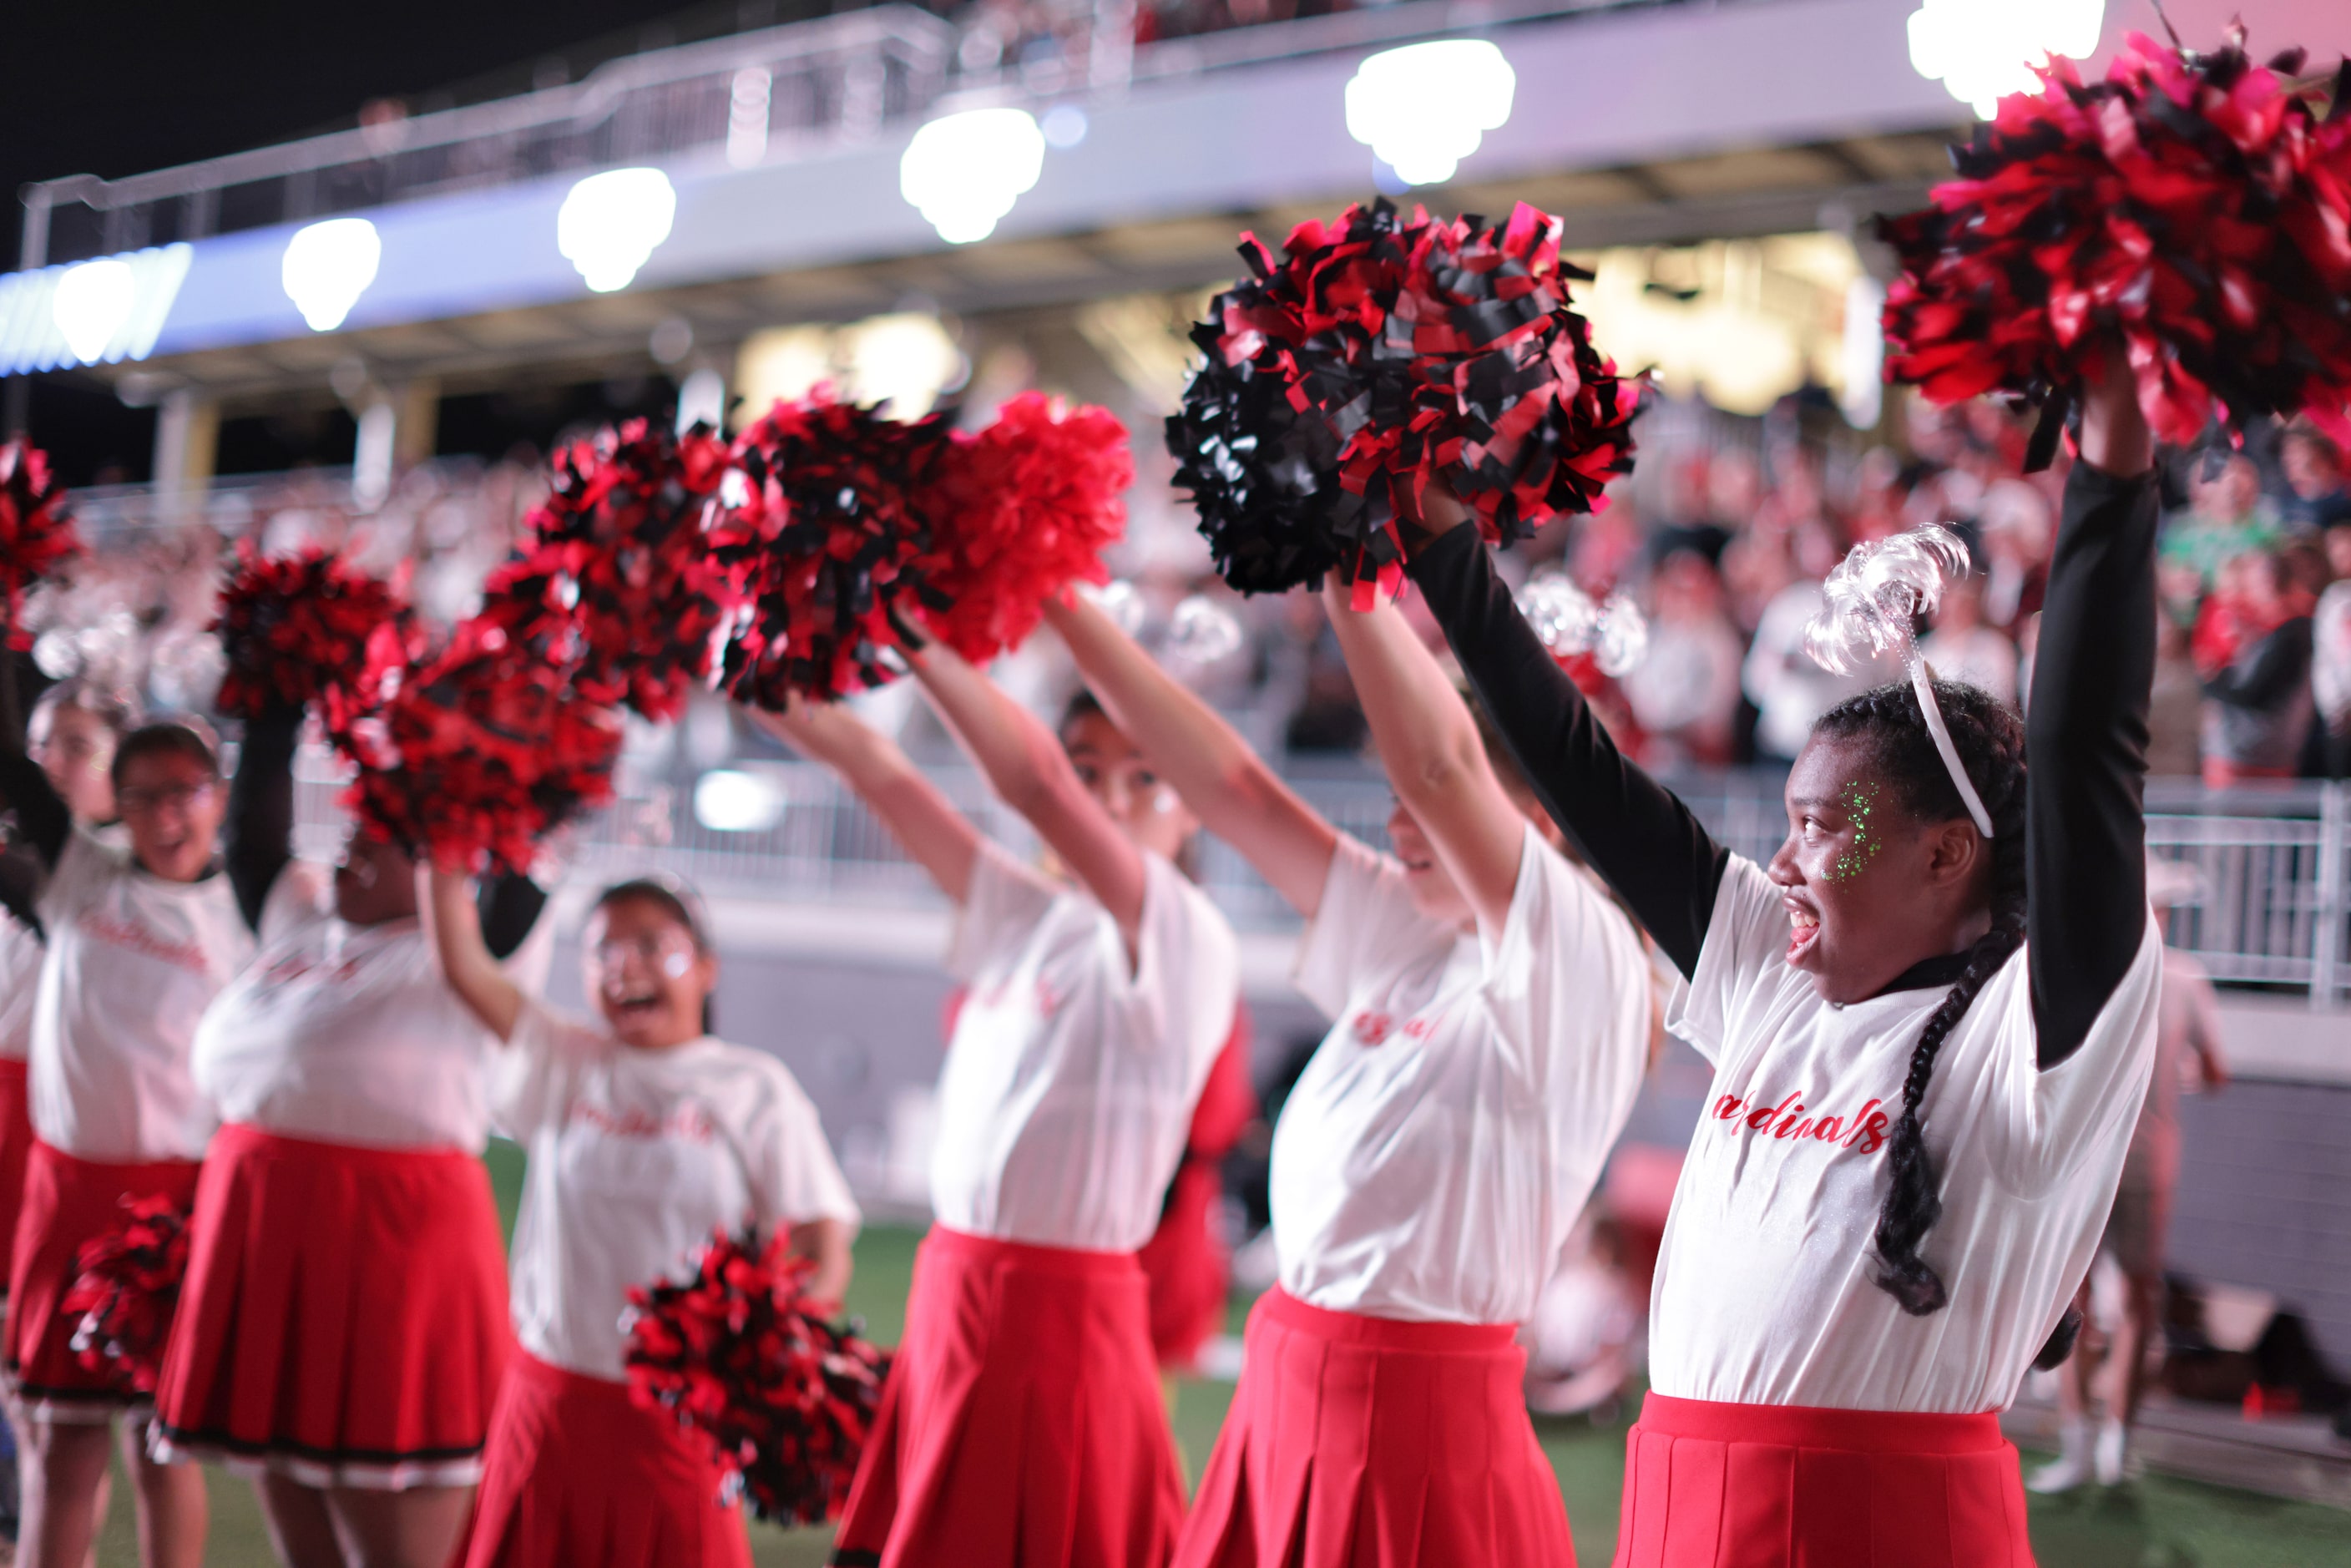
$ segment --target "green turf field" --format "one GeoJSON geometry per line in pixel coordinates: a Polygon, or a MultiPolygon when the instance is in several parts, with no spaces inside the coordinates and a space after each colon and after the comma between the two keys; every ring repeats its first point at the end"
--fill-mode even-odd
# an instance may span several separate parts
{"type": "MultiPolygon", "coordinates": [[[[2321,1506],[2284,1501],[2163,1478],[2149,1478],[2111,1493],[2031,1500],[2032,1536],[2042,1568],[2351,1568],[2351,1515],[2321,1506]]],[[[1560,1477],[1583,1568],[1603,1568],[1613,1550],[1627,1413],[1619,1422],[1601,1427],[1583,1419],[1539,1423],[1541,1438],[1560,1477]]],[[[917,1236],[907,1230],[876,1227],[861,1237],[849,1306],[885,1344],[898,1339],[917,1236]]],[[[273,1562],[252,1492],[244,1481],[212,1471],[214,1521],[206,1562],[225,1568],[265,1568],[273,1562]]],[[[1186,1379],[1178,1386],[1174,1420],[1188,1478],[1205,1462],[1230,1396],[1230,1385],[1186,1379]]],[[[754,1526],[754,1552],[762,1568],[814,1568],[822,1563],[830,1534],[825,1530],[786,1531],[754,1526]]],[[[128,1492],[120,1484],[99,1554],[99,1568],[136,1568],[128,1492]]],[[[509,1227],[519,1189],[521,1155],[512,1145],[496,1145],[488,1159],[509,1227]]]]}

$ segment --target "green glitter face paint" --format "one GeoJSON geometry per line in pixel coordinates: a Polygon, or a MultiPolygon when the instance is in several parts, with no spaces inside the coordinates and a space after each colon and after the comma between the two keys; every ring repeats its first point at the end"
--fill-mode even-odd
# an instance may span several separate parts
{"type": "Polygon", "coordinates": [[[1883,843],[1874,830],[1873,818],[1879,792],[1877,784],[1866,782],[1849,782],[1840,789],[1837,799],[1854,826],[1851,844],[1838,853],[1828,873],[1827,881],[1845,881],[1856,876],[1876,858],[1883,843]]]}

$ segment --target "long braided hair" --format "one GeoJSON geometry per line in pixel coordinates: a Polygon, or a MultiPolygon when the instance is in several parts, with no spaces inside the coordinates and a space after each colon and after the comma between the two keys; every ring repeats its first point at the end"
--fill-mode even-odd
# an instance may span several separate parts
{"type": "MultiPolygon", "coordinates": [[[[1919,1110],[1941,1046],[1983,988],[2023,943],[2026,929],[2025,768],[2022,723],[2014,712],[1984,690],[1963,683],[1935,681],[1933,689],[1952,741],[1993,822],[1991,925],[1968,952],[1962,972],[1923,1028],[1910,1057],[1899,1110],[1886,1145],[1891,1181],[1878,1213],[1873,1280],[1913,1316],[1933,1313],[1948,1304],[1945,1281],[1918,1253],[1922,1240],[1942,1214],[1938,1176],[1925,1142],[1919,1110]]],[[[1966,817],[1969,813],[1941,759],[1913,689],[1907,682],[1886,685],[1847,700],[1820,718],[1813,732],[1817,738],[1861,743],[1896,805],[1916,820],[1931,822],[1966,817]]]]}

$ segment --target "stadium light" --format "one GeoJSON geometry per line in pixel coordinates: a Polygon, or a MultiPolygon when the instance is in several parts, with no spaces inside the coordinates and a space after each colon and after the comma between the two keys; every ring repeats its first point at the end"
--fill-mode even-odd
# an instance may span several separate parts
{"type": "Polygon", "coordinates": [[[754,772],[732,768],[716,768],[703,773],[695,784],[693,801],[695,817],[705,829],[724,832],[752,832],[771,830],[782,820],[787,805],[785,796],[772,780],[754,772]]]}
{"type": "Polygon", "coordinates": [[[68,350],[80,364],[94,364],[106,355],[116,336],[129,321],[137,302],[137,275],[129,260],[110,256],[72,266],[57,277],[52,299],[52,319],[68,350]]]}
{"type": "Polygon", "coordinates": [[[2001,96],[2037,89],[2032,68],[2051,55],[2082,58],[2097,48],[2104,22],[2105,0],[1925,0],[1907,22],[1911,63],[1923,78],[1940,80],[1952,96],[1970,105],[1979,119],[1992,119],[2001,96]]]}
{"type": "Polygon", "coordinates": [[[559,208],[557,225],[558,248],[575,267],[590,290],[606,294],[626,287],[653,252],[671,234],[676,205],[675,191],[661,170],[626,167],[587,176],[573,185],[559,208]]]}
{"type": "Polygon", "coordinates": [[[1499,48],[1482,39],[1452,39],[1412,45],[1376,54],[1364,61],[1345,89],[1345,118],[1350,136],[1366,145],[1408,185],[1426,185],[1451,180],[1460,161],[1479,150],[1483,133],[1501,128],[1510,117],[1516,76],[1499,48]]]}
{"type": "Polygon", "coordinates": [[[331,331],[341,326],[356,301],[378,276],[382,243],[373,225],[363,217],[325,220],[299,229],[288,241],[281,263],[282,288],[313,331],[331,331]]]}
{"type": "Polygon", "coordinates": [[[1041,173],[1046,140],[1035,119],[1020,109],[1000,107],[961,111],[926,123],[916,131],[901,161],[901,193],[949,244],[968,244],[986,238],[1021,195],[1035,186],[1041,173]]]}

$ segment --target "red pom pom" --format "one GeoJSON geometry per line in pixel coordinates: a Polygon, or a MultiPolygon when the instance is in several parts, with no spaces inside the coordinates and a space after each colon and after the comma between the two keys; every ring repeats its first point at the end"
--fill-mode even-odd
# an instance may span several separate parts
{"type": "Polygon", "coordinates": [[[1043,603],[1077,581],[1106,582],[1101,552],[1123,535],[1126,515],[1123,495],[1134,479],[1127,430],[1108,410],[1090,405],[1069,410],[1039,392],[1026,392],[1004,403],[994,423],[976,435],[957,434],[943,462],[938,482],[917,504],[934,520],[938,562],[928,577],[933,594],[945,606],[924,616],[932,632],[964,657],[980,664],[1023,643],[1037,625],[1043,603]]]}
{"type": "Polygon", "coordinates": [[[550,496],[526,519],[528,535],[517,558],[494,574],[486,591],[510,618],[536,612],[573,623],[580,663],[573,680],[590,701],[625,704],[655,723],[676,718],[692,686],[707,682],[716,658],[716,640],[742,599],[732,573],[712,555],[708,532],[729,455],[726,443],[701,425],[678,437],[665,427],[637,419],[557,454],[550,496]]]}
{"type": "Polygon", "coordinates": [[[377,717],[357,728],[361,769],[346,801],[364,829],[445,865],[528,873],[538,838],[580,812],[608,801],[622,737],[619,713],[572,688],[569,665],[549,656],[548,644],[508,631],[500,613],[512,606],[496,605],[456,628],[447,647],[406,682],[377,717]]]}
{"type": "Polygon", "coordinates": [[[680,1282],[663,1281],[631,1291],[627,1364],[633,1395],[643,1404],[673,1411],[683,1426],[700,1436],[758,1518],[783,1523],[814,1524],[837,1517],[843,1506],[878,1406],[890,1355],[833,1319],[831,1304],[810,1301],[804,1291],[814,1264],[782,1253],[780,1241],[762,1251],[754,1236],[733,1237],[721,1229],[701,1252],[694,1279],[680,1282]]]}
{"type": "Polygon", "coordinates": [[[216,704],[224,714],[251,720],[275,702],[303,707],[316,700],[328,735],[344,741],[360,716],[377,708],[396,687],[417,650],[418,632],[413,616],[399,588],[355,570],[333,555],[313,548],[293,557],[263,557],[249,543],[240,549],[224,590],[221,609],[213,629],[221,639],[226,664],[216,704]]]}
{"type": "Polygon", "coordinates": [[[121,1392],[153,1393],[189,1257],[188,1211],[162,1197],[122,1198],[123,1219],[116,1228],[86,1241],[76,1255],[77,1274],[60,1302],[63,1313],[78,1318],[70,1348],[86,1369],[105,1375],[121,1392]]]}
{"type": "Polygon", "coordinates": [[[935,481],[948,430],[938,414],[905,424],[883,419],[871,409],[839,402],[822,386],[806,399],[777,405],[737,438],[733,451],[748,495],[718,523],[716,543],[720,561],[739,571],[747,602],[724,655],[722,685],[732,697],[777,710],[791,692],[827,701],[892,679],[883,655],[904,645],[903,624],[916,610],[933,540],[912,499],[935,481]]]}
{"type": "MultiPolygon", "coordinates": [[[[2248,58],[2240,31],[2222,50],[2186,56],[2132,34],[2103,82],[2083,85],[2070,61],[2052,60],[2039,95],[2014,94],[1955,158],[1961,178],[1935,189],[1932,208],[1881,225],[1903,263],[1886,305],[1889,379],[1915,383],[1938,402],[1998,392],[2043,407],[2044,417],[2027,466],[2045,465],[2064,412],[2081,389],[2085,354],[2109,338],[2125,346],[2143,410],[2161,440],[2192,442],[2217,413],[2234,426],[2258,414],[2307,415],[2351,434],[2351,116],[2323,120],[2315,98],[2248,58]]],[[[2274,64],[2299,70],[2298,53],[2274,64]]]]}
{"type": "Polygon", "coordinates": [[[1249,383],[1270,376],[1285,383],[1292,409],[1318,415],[1337,442],[1342,497],[1312,495],[1251,463],[1204,464],[1177,450],[1220,562],[1246,566],[1248,590],[1292,584],[1263,580],[1265,564],[1282,559],[1310,577],[1332,555],[1363,600],[1401,585],[1403,552],[1396,520],[1418,517],[1428,483],[1443,478],[1494,542],[1510,543],[1555,514],[1599,510],[1608,480],[1630,471],[1638,390],[1591,345],[1589,323],[1569,307],[1568,282],[1591,277],[1559,257],[1559,221],[1521,204],[1504,225],[1489,228],[1472,216],[1438,224],[1417,207],[1407,220],[1386,202],[1348,208],[1332,225],[1311,220],[1290,234],[1279,264],[1249,235],[1243,252],[1264,281],[1223,295],[1209,369],[1188,391],[1186,411],[1170,423],[1171,446],[1225,431],[1246,408],[1256,408],[1265,440],[1289,452],[1300,444],[1280,417],[1268,421],[1249,383]],[[1253,523],[1292,530],[1301,522],[1326,536],[1327,549],[1288,538],[1261,549],[1238,533],[1253,523]]]}
{"type": "Polygon", "coordinates": [[[53,478],[45,453],[21,441],[0,443],[0,612],[12,646],[21,649],[30,644],[19,627],[25,594],[65,563],[85,552],[67,504],[65,488],[53,478]]]}

